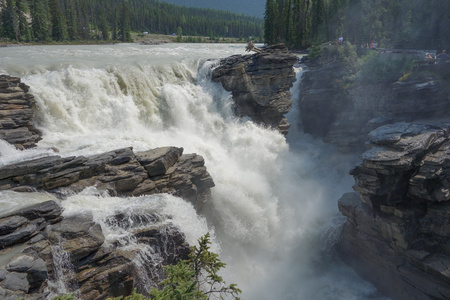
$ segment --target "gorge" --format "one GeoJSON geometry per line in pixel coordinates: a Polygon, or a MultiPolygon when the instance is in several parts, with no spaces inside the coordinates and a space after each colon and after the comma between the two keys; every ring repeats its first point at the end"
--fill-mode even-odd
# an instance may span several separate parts
{"type": "Polygon", "coordinates": [[[39,147],[20,151],[3,142],[0,146],[0,201],[5,210],[0,217],[2,254],[0,269],[0,292],[3,297],[46,297],[73,292],[83,299],[100,299],[129,293],[134,286],[143,293],[161,279],[161,266],[186,256],[187,247],[208,231],[213,235],[213,248],[227,264],[224,278],[242,288],[246,299],[384,299],[382,295],[398,298],[417,294],[418,299],[445,298],[447,294],[445,261],[446,249],[446,215],[449,123],[446,117],[448,102],[448,78],[431,78],[370,89],[389,92],[380,96],[361,97],[369,88],[340,89],[332,78],[340,72],[328,72],[327,65],[291,69],[297,58],[281,46],[275,46],[266,53],[245,56],[242,45],[205,45],[160,46],[113,45],[109,46],[33,47],[7,51],[0,61],[0,71],[21,78],[3,77],[7,82],[0,95],[10,112],[3,106],[0,134],[21,149],[39,147]],[[333,255],[336,249],[342,259],[375,285],[365,282],[333,255]],[[25,111],[34,108],[34,120],[17,112],[18,106],[25,111]],[[17,139],[17,123],[28,129],[23,131],[27,139],[17,139]],[[358,161],[368,139],[374,145],[358,161]],[[356,179],[355,193],[350,192],[354,179],[347,173],[351,170],[356,179]],[[409,100],[416,104],[408,110],[409,100]],[[26,52],[28,60],[19,60],[26,52]]]}

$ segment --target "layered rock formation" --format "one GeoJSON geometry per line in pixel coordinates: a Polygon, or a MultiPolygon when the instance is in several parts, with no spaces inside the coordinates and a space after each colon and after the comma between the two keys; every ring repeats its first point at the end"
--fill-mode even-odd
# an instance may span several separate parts
{"type": "Polygon", "coordinates": [[[33,97],[29,92],[29,87],[23,83],[21,83],[21,79],[16,77],[11,77],[7,75],[0,75],[0,138],[7,141],[20,149],[30,148],[36,146],[36,144],[41,138],[41,133],[33,126],[32,119],[34,115],[33,106],[35,102],[33,97]]]}
{"type": "MultiPolygon", "coordinates": [[[[179,229],[171,225],[170,217],[154,213],[135,212],[131,215],[120,212],[106,220],[108,224],[132,234],[128,239],[105,243],[105,237],[99,224],[95,223],[90,215],[81,214],[62,218],[62,208],[54,201],[48,201],[0,216],[0,249],[7,260],[0,263],[0,296],[6,299],[16,299],[20,297],[27,299],[40,299],[57,291],[75,292],[78,299],[101,299],[130,294],[134,287],[143,294],[163,279],[162,266],[174,263],[181,258],[187,258],[189,247],[179,229]],[[138,247],[127,247],[130,243],[142,245],[138,247]]],[[[214,183],[205,167],[203,158],[195,154],[182,155],[183,148],[165,147],[137,153],[129,147],[89,157],[70,157],[50,156],[0,167],[0,190],[11,190],[19,192],[46,191],[60,196],[78,192],[90,186],[117,196],[136,196],[160,193],[169,193],[190,201],[198,210],[208,200],[214,183]]]]}
{"type": "Polygon", "coordinates": [[[363,163],[350,171],[356,181],[354,188],[357,193],[346,194],[339,201],[339,209],[347,218],[338,247],[341,257],[364,277],[374,283],[381,291],[395,299],[450,299],[450,121],[448,117],[445,121],[398,123],[382,126],[369,134],[371,148],[362,155],[363,163]]]}
{"type": "Polygon", "coordinates": [[[114,195],[131,196],[160,193],[169,193],[192,202],[196,208],[200,208],[208,199],[210,195],[210,188],[214,186],[214,182],[207,171],[202,157],[195,154],[182,155],[183,149],[174,147],[163,147],[134,154],[131,148],[120,149],[90,157],[70,157],[50,156],[0,167],[0,190],[28,191],[37,190],[43,190],[64,195],[69,192],[79,192],[88,186],[94,186],[101,190],[105,190],[114,195]]]}
{"type": "Polygon", "coordinates": [[[387,124],[404,121],[408,122],[413,120],[445,116],[450,109],[450,86],[447,72],[437,65],[431,72],[422,72],[424,76],[419,76],[413,80],[401,82],[376,82],[368,84],[353,86],[343,86],[342,79],[345,74],[345,70],[342,63],[330,63],[318,65],[308,65],[307,71],[303,73],[301,86],[300,105],[301,125],[305,132],[322,138],[327,142],[337,145],[342,152],[363,151],[367,138],[367,134],[378,127],[387,124]]]}
{"type": "Polygon", "coordinates": [[[293,66],[298,60],[297,56],[291,54],[285,46],[281,44],[264,48],[261,53],[257,53],[250,55],[236,55],[220,60],[220,65],[212,71],[212,77],[213,80],[221,83],[225,90],[232,92],[233,98],[235,105],[235,112],[237,116],[248,116],[254,121],[277,129],[284,134],[287,134],[290,125],[284,115],[292,108],[292,102],[290,90],[293,83],[296,79],[293,66]]]}

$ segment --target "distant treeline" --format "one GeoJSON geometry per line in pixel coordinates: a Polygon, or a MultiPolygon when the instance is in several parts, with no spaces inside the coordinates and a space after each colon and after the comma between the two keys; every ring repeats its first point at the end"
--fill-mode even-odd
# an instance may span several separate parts
{"type": "Polygon", "coordinates": [[[189,8],[152,0],[0,0],[0,37],[4,40],[22,42],[80,41],[97,40],[110,40],[131,41],[131,31],[167,34],[181,32],[185,35],[216,37],[229,37],[246,38],[250,36],[262,37],[263,29],[263,20],[238,14],[209,9],[189,8]]]}
{"type": "Polygon", "coordinates": [[[282,42],[295,49],[304,49],[314,44],[331,41],[336,41],[341,34],[344,39],[356,45],[364,45],[373,41],[377,42],[379,46],[390,48],[438,49],[450,48],[450,0],[445,0],[266,0],[264,30],[266,43],[271,44],[282,42]]]}

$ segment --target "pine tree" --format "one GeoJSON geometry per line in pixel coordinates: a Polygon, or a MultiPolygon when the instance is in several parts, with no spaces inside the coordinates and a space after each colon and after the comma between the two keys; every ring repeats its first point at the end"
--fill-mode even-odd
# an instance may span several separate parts
{"type": "Polygon", "coordinates": [[[266,3],[265,9],[264,26],[264,35],[265,43],[269,45],[274,44],[275,42],[275,0],[267,0],[266,3]]]}
{"type": "Polygon", "coordinates": [[[49,7],[51,16],[52,24],[52,36],[53,40],[58,41],[63,41],[67,39],[67,30],[66,25],[65,18],[60,5],[59,0],[50,0],[50,4],[49,7]]]}
{"type": "Polygon", "coordinates": [[[78,19],[76,6],[74,0],[66,0],[65,12],[67,24],[67,30],[68,38],[71,40],[77,40],[80,38],[79,29],[78,19]]]}
{"type": "Polygon", "coordinates": [[[99,28],[101,32],[101,38],[104,40],[109,40],[109,26],[106,19],[105,14],[103,11],[100,16],[100,23],[99,28]]]}
{"type": "Polygon", "coordinates": [[[31,40],[31,31],[28,22],[26,14],[28,10],[28,8],[26,4],[23,0],[16,0],[16,14],[18,22],[18,35],[19,41],[28,42],[32,41],[31,40]]]}
{"type": "Polygon", "coordinates": [[[130,30],[131,32],[130,23],[130,17],[129,10],[125,3],[125,1],[122,2],[121,10],[121,14],[119,28],[119,37],[122,42],[127,42],[131,41],[131,35],[130,30]]]}
{"type": "Polygon", "coordinates": [[[50,38],[48,29],[49,21],[47,16],[46,5],[46,0],[33,0],[30,11],[32,19],[32,28],[34,39],[39,42],[47,42],[50,38]]]}
{"type": "Polygon", "coordinates": [[[18,19],[16,13],[15,4],[14,0],[4,0],[3,3],[1,12],[3,32],[4,36],[10,39],[15,41],[19,41],[19,28],[18,19]]]}
{"type": "Polygon", "coordinates": [[[119,16],[118,11],[116,6],[114,9],[113,15],[112,30],[112,39],[114,40],[118,40],[118,28],[119,16]]]}

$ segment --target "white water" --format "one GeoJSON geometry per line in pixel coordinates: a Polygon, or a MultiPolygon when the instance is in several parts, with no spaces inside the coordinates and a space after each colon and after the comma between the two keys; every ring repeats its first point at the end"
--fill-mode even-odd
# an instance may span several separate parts
{"type": "MultiPolygon", "coordinates": [[[[204,217],[196,216],[191,206],[180,204],[182,200],[168,196],[155,196],[166,214],[171,214],[192,244],[208,230],[215,232],[216,240],[214,249],[228,265],[226,271],[227,282],[236,282],[243,291],[243,299],[372,299],[376,291],[371,285],[361,280],[350,270],[331,258],[329,251],[338,231],[340,221],[337,215],[337,199],[346,191],[350,191],[353,180],[347,174],[352,164],[351,158],[336,156],[332,148],[303,134],[294,125],[287,139],[275,131],[260,127],[247,120],[238,120],[233,117],[231,95],[218,85],[209,81],[207,74],[213,62],[205,62],[210,58],[220,58],[244,52],[244,45],[181,45],[145,46],[124,44],[105,46],[57,46],[0,48],[0,72],[21,77],[22,81],[30,85],[37,102],[36,123],[44,135],[37,152],[26,153],[26,157],[51,153],[49,146],[60,149],[59,155],[88,155],[123,147],[133,146],[136,151],[162,146],[182,146],[186,153],[197,153],[203,156],[216,185],[212,190],[213,198],[204,211],[204,217]]],[[[87,210],[102,226],[108,241],[118,239],[120,234],[103,224],[108,214],[120,208],[133,209],[147,207],[148,198],[121,199],[87,193],[64,200],[65,214],[87,210]]],[[[16,153],[0,143],[1,164],[23,159],[23,153],[16,153]]],[[[287,118],[295,125],[297,119],[295,107],[287,118]]]]}

